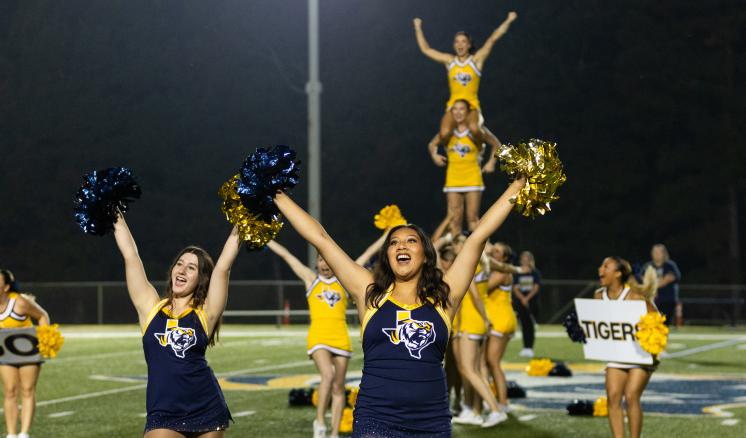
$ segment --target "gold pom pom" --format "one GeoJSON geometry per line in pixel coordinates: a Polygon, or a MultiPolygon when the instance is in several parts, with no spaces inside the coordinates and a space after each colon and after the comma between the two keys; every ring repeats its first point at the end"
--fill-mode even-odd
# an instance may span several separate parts
{"type": "Polygon", "coordinates": [[[64,343],[64,338],[60,332],[58,323],[53,325],[37,326],[36,330],[37,334],[38,346],[39,353],[45,358],[55,358],[64,343]]]}
{"type": "Polygon", "coordinates": [[[608,416],[608,402],[606,396],[601,396],[594,402],[593,409],[593,416],[608,416]]]}
{"type": "Polygon", "coordinates": [[[357,387],[347,387],[350,391],[347,398],[347,402],[348,406],[354,408],[357,398],[359,392],[359,388],[357,387]]]}
{"type": "Polygon", "coordinates": [[[665,323],[666,317],[657,312],[649,312],[643,315],[637,325],[637,329],[635,336],[643,350],[655,356],[659,355],[667,347],[667,338],[669,330],[665,323]]]}
{"type": "Polygon", "coordinates": [[[223,200],[221,209],[230,223],[236,226],[241,240],[246,241],[250,248],[257,249],[264,247],[269,241],[274,240],[283,226],[283,223],[279,221],[279,216],[275,217],[269,222],[259,219],[257,215],[252,213],[241,203],[241,199],[237,192],[237,187],[240,176],[237,174],[222,185],[219,191],[219,195],[223,200]]]}
{"type": "Polygon", "coordinates": [[[529,364],[526,368],[526,371],[529,376],[536,376],[543,377],[547,376],[554,366],[551,360],[546,358],[542,359],[534,359],[530,360],[529,364]]]}
{"type": "Polygon", "coordinates": [[[537,139],[532,139],[527,142],[516,145],[507,144],[497,152],[497,157],[502,161],[501,169],[507,172],[509,176],[516,178],[524,174],[527,178],[527,185],[515,196],[511,200],[515,205],[517,210],[525,216],[531,216],[542,215],[551,210],[550,203],[559,199],[555,192],[567,179],[557,153],[556,144],[537,139]]]}
{"type": "Polygon", "coordinates": [[[319,398],[318,389],[314,389],[312,393],[311,401],[313,406],[316,407],[318,406],[319,398]]]}
{"type": "Polygon", "coordinates": [[[342,416],[339,427],[339,432],[346,433],[350,433],[352,432],[354,417],[353,413],[353,409],[349,408],[345,408],[343,411],[342,416]]]}
{"type": "Polygon", "coordinates": [[[401,225],[406,225],[407,221],[402,215],[401,211],[397,205],[387,205],[380,210],[379,213],[374,216],[374,224],[378,229],[385,230],[401,225]]]}

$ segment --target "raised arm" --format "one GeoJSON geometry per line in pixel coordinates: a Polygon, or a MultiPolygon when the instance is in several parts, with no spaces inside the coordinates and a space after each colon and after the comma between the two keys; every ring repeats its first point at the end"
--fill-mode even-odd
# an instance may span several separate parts
{"type": "Polygon", "coordinates": [[[129,229],[123,216],[121,213],[118,219],[114,226],[114,234],[117,245],[123,257],[125,265],[125,274],[127,287],[130,298],[138,314],[140,326],[143,327],[148,314],[153,307],[159,302],[159,296],[156,290],[148,280],[133,237],[129,229]]]}
{"type": "Polygon", "coordinates": [[[440,52],[430,47],[426,39],[422,30],[422,20],[416,17],[413,21],[418,45],[422,53],[426,56],[435,61],[445,65],[449,64],[453,59],[452,55],[440,52]]]}
{"type": "Polygon", "coordinates": [[[382,235],[365,250],[355,261],[358,265],[363,266],[367,263],[375,253],[379,251],[381,247],[384,243],[389,230],[385,230],[382,235]]]}
{"type": "Polygon", "coordinates": [[[204,307],[208,322],[208,330],[211,334],[216,324],[220,319],[225,309],[227,301],[229,280],[231,268],[240,250],[241,241],[236,226],[231,231],[213,270],[210,280],[207,297],[205,300],[204,307]]]}
{"type": "Polygon", "coordinates": [[[445,275],[444,280],[450,287],[450,298],[451,309],[456,308],[461,301],[472,279],[486,242],[490,235],[494,233],[503,223],[514,206],[510,201],[511,197],[517,194],[526,182],[524,177],[513,182],[501,196],[487,211],[482,217],[476,227],[464,243],[462,250],[458,254],[451,267],[445,275]]]}
{"type": "Polygon", "coordinates": [[[307,290],[316,278],[316,273],[291,254],[285,247],[274,241],[270,241],[267,246],[273,252],[284,260],[299,279],[303,281],[307,290]]]}
{"type": "Polygon", "coordinates": [[[318,250],[344,287],[354,298],[361,320],[366,311],[365,294],[367,288],[373,281],[372,274],[353,260],[342,250],[321,225],[318,221],[297,205],[290,197],[283,193],[279,193],[275,198],[275,204],[288,221],[301,236],[318,250]]]}
{"type": "Polygon", "coordinates": [[[496,41],[498,41],[508,30],[512,22],[517,18],[517,14],[513,11],[508,13],[507,18],[502,22],[500,26],[496,28],[480,49],[476,53],[474,56],[474,60],[480,70],[482,69],[484,61],[488,58],[496,41]]]}

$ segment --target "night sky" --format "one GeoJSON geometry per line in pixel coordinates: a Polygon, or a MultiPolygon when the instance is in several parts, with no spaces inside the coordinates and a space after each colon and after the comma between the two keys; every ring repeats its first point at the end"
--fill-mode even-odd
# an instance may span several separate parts
{"type": "MultiPolygon", "coordinates": [[[[321,48],[323,176],[323,225],[354,257],[379,235],[371,218],[384,204],[397,203],[407,218],[431,231],[445,215],[444,172],[428,159],[427,143],[436,131],[448,96],[445,69],[418,52],[411,19],[419,15],[431,47],[450,52],[454,32],[467,29],[479,46],[511,9],[520,15],[484,65],[480,97],[488,126],[505,143],[533,137],[556,141],[569,178],[550,214],[532,220],[513,214],[493,238],[535,252],[538,266],[548,278],[593,278],[603,256],[617,254],[636,262],[647,260],[651,244],[663,241],[683,271],[685,282],[742,282],[741,248],[746,241],[746,180],[744,176],[746,115],[746,8],[739,1],[470,1],[466,2],[321,0],[321,48]]],[[[230,228],[219,210],[218,188],[256,147],[288,143],[306,160],[307,8],[303,0],[161,1],[5,0],[0,5],[0,266],[13,270],[20,281],[123,280],[123,264],[112,237],[84,236],[73,220],[72,203],[83,174],[98,167],[125,166],[133,168],[144,193],[126,216],[151,279],[161,279],[174,254],[188,244],[202,245],[216,257],[230,228]]],[[[234,268],[233,279],[267,279],[272,255],[243,252],[234,268]]],[[[500,195],[508,180],[502,173],[487,176],[483,210],[500,195]]],[[[302,257],[306,246],[288,226],[278,240],[302,257]]],[[[303,179],[292,195],[305,206],[307,184],[303,179]]]]}

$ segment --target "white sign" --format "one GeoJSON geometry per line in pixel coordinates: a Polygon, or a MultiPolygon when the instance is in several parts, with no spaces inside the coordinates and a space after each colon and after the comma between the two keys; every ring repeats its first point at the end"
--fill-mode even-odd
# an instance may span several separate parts
{"type": "Polygon", "coordinates": [[[0,364],[16,364],[35,363],[44,361],[39,352],[37,346],[38,342],[35,327],[25,327],[27,328],[5,329],[0,329],[0,364]]]}
{"type": "Polygon", "coordinates": [[[587,341],[584,345],[584,354],[587,359],[649,365],[653,364],[653,358],[651,354],[643,350],[635,338],[636,326],[642,316],[648,312],[645,302],[637,300],[619,301],[610,301],[591,299],[575,299],[576,314],[587,341]]]}

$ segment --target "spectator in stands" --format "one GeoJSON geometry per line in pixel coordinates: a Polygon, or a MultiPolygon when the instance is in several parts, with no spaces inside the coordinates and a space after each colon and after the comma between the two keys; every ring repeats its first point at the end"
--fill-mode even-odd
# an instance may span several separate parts
{"type": "Polygon", "coordinates": [[[647,266],[652,266],[656,271],[658,279],[658,288],[655,303],[660,312],[665,315],[667,325],[675,324],[676,318],[676,307],[679,300],[679,284],[681,277],[680,271],[676,263],[671,260],[667,248],[662,244],[654,244],[651,250],[651,261],[647,262],[643,267],[643,272],[647,266]]]}
{"type": "Polygon", "coordinates": [[[520,321],[524,347],[519,354],[522,357],[534,357],[534,351],[533,350],[535,338],[535,318],[538,313],[538,301],[537,296],[540,290],[541,282],[541,274],[536,267],[533,254],[529,251],[522,251],[520,258],[521,269],[522,273],[518,273],[514,275],[513,293],[516,298],[512,303],[520,321]]]}

